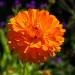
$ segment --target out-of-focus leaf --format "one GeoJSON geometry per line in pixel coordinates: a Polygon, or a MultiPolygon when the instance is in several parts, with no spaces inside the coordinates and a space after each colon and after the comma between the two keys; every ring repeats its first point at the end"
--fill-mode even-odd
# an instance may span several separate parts
{"type": "Polygon", "coordinates": [[[3,68],[6,66],[8,59],[11,59],[10,50],[7,44],[7,40],[4,33],[2,29],[0,29],[0,40],[2,44],[3,48],[4,51],[2,52],[4,52],[3,55],[3,56],[0,62],[0,66],[3,68]]]}

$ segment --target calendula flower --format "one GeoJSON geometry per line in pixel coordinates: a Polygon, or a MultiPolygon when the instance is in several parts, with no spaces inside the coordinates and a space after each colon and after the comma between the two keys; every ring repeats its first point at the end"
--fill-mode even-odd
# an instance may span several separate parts
{"type": "Polygon", "coordinates": [[[49,56],[55,56],[57,52],[59,52],[61,49],[61,47],[60,47],[64,41],[64,37],[63,37],[65,30],[64,28],[63,30],[62,24],[60,24],[58,20],[55,16],[50,14],[49,16],[49,12],[44,10],[30,9],[27,10],[29,11],[24,10],[26,11],[21,11],[15,16],[10,19],[10,23],[8,23],[7,28],[10,30],[7,33],[8,42],[10,47],[10,49],[11,47],[13,51],[17,53],[20,58],[25,61],[27,61],[31,63],[33,62],[38,63],[39,63],[47,61],[49,56]]]}

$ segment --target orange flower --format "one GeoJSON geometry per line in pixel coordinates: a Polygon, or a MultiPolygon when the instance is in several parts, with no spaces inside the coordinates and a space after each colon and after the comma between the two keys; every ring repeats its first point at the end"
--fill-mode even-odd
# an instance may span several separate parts
{"type": "Polygon", "coordinates": [[[9,40],[9,44],[10,48],[12,48],[13,51],[17,53],[18,53],[18,55],[21,59],[25,61],[29,61],[31,63],[33,62],[38,63],[45,62],[48,58],[50,56],[55,56],[57,52],[59,52],[61,48],[60,46],[61,46],[64,41],[64,37],[63,37],[65,30],[64,28],[63,30],[62,24],[60,24],[58,20],[55,16],[50,14],[49,16],[49,12],[44,10],[30,9],[27,11],[21,11],[14,17],[10,19],[10,23],[7,26],[7,27],[9,30],[7,34],[8,40],[9,40]]]}

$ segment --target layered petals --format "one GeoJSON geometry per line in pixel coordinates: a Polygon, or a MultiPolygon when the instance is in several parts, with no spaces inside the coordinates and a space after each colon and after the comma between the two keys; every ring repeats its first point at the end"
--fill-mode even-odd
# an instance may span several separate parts
{"type": "Polygon", "coordinates": [[[27,10],[29,11],[21,11],[15,16],[10,19],[10,23],[8,23],[7,28],[10,30],[7,33],[8,42],[10,47],[11,49],[12,47],[13,52],[16,52],[21,59],[25,61],[27,61],[31,63],[33,62],[37,63],[41,63],[47,61],[49,56],[55,56],[57,52],[59,52],[61,49],[60,45],[61,46],[63,44],[64,40],[64,37],[63,37],[65,30],[66,29],[63,29],[62,25],[54,15],[49,14],[49,12],[44,10],[30,9],[27,10]]]}

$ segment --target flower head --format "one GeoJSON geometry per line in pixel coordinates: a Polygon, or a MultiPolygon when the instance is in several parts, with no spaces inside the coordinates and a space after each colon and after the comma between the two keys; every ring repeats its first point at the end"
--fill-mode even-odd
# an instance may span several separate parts
{"type": "Polygon", "coordinates": [[[35,63],[39,63],[47,61],[49,56],[55,56],[57,52],[59,52],[61,48],[60,46],[61,46],[64,41],[64,37],[63,37],[65,30],[64,28],[63,30],[62,24],[60,24],[58,20],[55,16],[50,14],[49,16],[49,12],[44,10],[30,9],[27,10],[29,11],[21,11],[15,16],[10,19],[10,22],[7,26],[7,27],[9,30],[7,33],[8,41],[9,39],[9,44],[10,48],[12,48],[14,52],[18,53],[18,55],[21,59],[25,61],[29,61],[30,63],[35,62],[35,63]]]}

